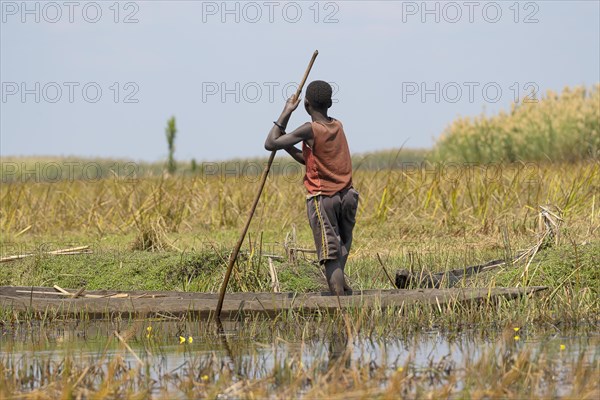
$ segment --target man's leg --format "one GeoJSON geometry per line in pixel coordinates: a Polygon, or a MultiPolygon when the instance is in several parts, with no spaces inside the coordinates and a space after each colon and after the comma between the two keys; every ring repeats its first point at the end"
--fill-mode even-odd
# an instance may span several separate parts
{"type": "Polygon", "coordinates": [[[346,279],[345,276],[346,276],[344,270],[348,255],[347,257],[347,254],[341,262],[343,262],[342,267],[342,273],[344,277],[344,281],[343,286],[344,292],[352,292],[352,287],[348,284],[346,279]]]}
{"type": "Polygon", "coordinates": [[[340,258],[340,267],[342,271],[342,275],[344,278],[343,284],[343,288],[345,292],[349,292],[353,290],[352,289],[347,282],[345,278],[345,267],[348,257],[352,240],[351,238],[348,242],[344,243],[342,243],[342,246],[346,248],[346,252],[345,255],[340,258]]]}
{"type": "MultiPolygon", "coordinates": [[[[340,265],[342,272],[343,276],[345,273],[345,267],[349,254],[352,239],[349,239],[349,241],[345,243],[342,243],[342,246],[346,248],[346,252],[345,255],[340,258],[340,265]]],[[[345,277],[344,279],[344,291],[352,291],[352,288],[347,284],[345,277]]]]}
{"type": "Polygon", "coordinates": [[[347,291],[351,290],[346,282],[344,274],[344,267],[347,257],[347,253],[342,240],[340,233],[339,219],[342,213],[342,198],[339,193],[331,197],[323,196],[322,201],[323,210],[326,217],[328,243],[333,244],[331,254],[334,258],[325,261],[325,273],[330,290],[334,294],[341,296],[347,291]]]}
{"type": "MultiPolygon", "coordinates": [[[[359,193],[353,188],[351,188],[344,192],[343,191],[340,210],[340,215],[338,219],[340,237],[341,239],[342,245],[345,249],[344,254],[340,261],[342,272],[345,271],[345,267],[351,247],[353,236],[353,231],[355,224],[355,218],[358,206],[358,201],[359,193]]],[[[344,280],[344,291],[352,291],[348,284],[344,280]]]]}
{"type": "Polygon", "coordinates": [[[327,260],[325,263],[325,272],[329,288],[332,293],[339,296],[343,296],[345,283],[344,274],[340,264],[341,259],[337,259],[333,260],[327,260]]]}
{"type": "Polygon", "coordinates": [[[343,295],[345,283],[343,271],[341,263],[345,254],[345,250],[342,246],[337,219],[341,208],[341,197],[336,195],[331,197],[325,196],[315,196],[307,200],[307,207],[308,217],[313,233],[320,262],[325,266],[325,273],[328,285],[331,292],[338,295],[343,295]]]}

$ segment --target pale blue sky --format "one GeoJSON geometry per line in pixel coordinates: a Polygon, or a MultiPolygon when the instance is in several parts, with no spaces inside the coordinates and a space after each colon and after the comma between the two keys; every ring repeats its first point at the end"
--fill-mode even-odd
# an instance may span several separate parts
{"type": "MultiPolygon", "coordinates": [[[[600,10],[599,1],[475,2],[427,2],[425,14],[422,2],[375,2],[353,1],[323,2],[228,2],[225,10],[222,2],[176,1],[94,2],[26,2],[29,13],[23,10],[22,1],[1,1],[0,76],[2,82],[0,155],[67,155],[114,157],[153,161],[166,157],[165,125],[169,116],[176,115],[178,128],[176,159],[210,160],[265,155],[263,139],[283,106],[285,84],[298,82],[314,49],[320,52],[310,78],[334,82],[337,91],[331,115],[343,121],[353,153],[400,146],[407,139],[407,147],[429,147],[450,121],[459,115],[471,115],[507,108],[515,95],[521,98],[532,88],[560,91],[565,85],[592,85],[600,81],[600,10]],[[430,90],[422,102],[421,89],[430,90]],[[126,16],[135,23],[124,23],[126,16]]],[[[289,123],[296,126],[309,118],[300,108],[289,123]]]]}

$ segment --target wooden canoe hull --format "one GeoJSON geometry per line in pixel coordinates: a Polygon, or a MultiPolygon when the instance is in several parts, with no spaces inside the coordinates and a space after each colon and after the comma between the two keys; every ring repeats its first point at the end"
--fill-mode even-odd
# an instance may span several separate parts
{"type": "MultiPolygon", "coordinates": [[[[18,311],[28,311],[53,315],[72,316],[84,315],[89,319],[110,318],[118,315],[134,318],[194,316],[204,318],[214,315],[218,300],[218,294],[212,293],[143,291],[85,291],[83,297],[73,298],[46,287],[5,287],[0,287],[0,308],[18,311]]],[[[547,289],[546,287],[498,288],[477,288],[368,290],[356,291],[349,295],[338,298],[327,293],[226,293],[221,316],[226,319],[235,318],[251,313],[277,314],[284,311],[310,312],[323,311],[333,311],[341,307],[345,309],[360,308],[379,308],[398,307],[419,303],[443,306],[449,303],[482,302],[501,299],[513,299],[547,289]]],[[[67,289],[72,294],[78,290],[67,289]]]]}

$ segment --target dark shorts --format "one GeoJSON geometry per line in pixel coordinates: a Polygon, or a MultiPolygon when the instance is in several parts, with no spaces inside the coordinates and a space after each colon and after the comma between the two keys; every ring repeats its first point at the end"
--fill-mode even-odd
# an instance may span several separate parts
{"type": "Polygon", "coordinates": [[[348,255],[352,241],[352,236],[358,204],[359,194],[354,188],[350,187],[339,192],[332,196],[317,195],[307,198],[307,212],[310,225],[312,229],[318,256],[320,264],[330,260],[346,257],[348,255]]]}

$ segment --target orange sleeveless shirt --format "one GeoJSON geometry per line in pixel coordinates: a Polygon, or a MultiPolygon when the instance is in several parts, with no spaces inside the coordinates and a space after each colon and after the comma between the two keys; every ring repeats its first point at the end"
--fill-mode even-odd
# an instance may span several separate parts
{"type": "Polygon", "coordinates": [[[331,196],[340,191],[352,186],[352,166],[349,148],[343,127],[340,121],[333,119],[329,122],[311,122],[314,137],[312,149],[307,143],[303,141],[302,152],[305,160],[306,172],[304,179],[304,184],[310,195],[322,194],[327,196],[331,196]]]}

